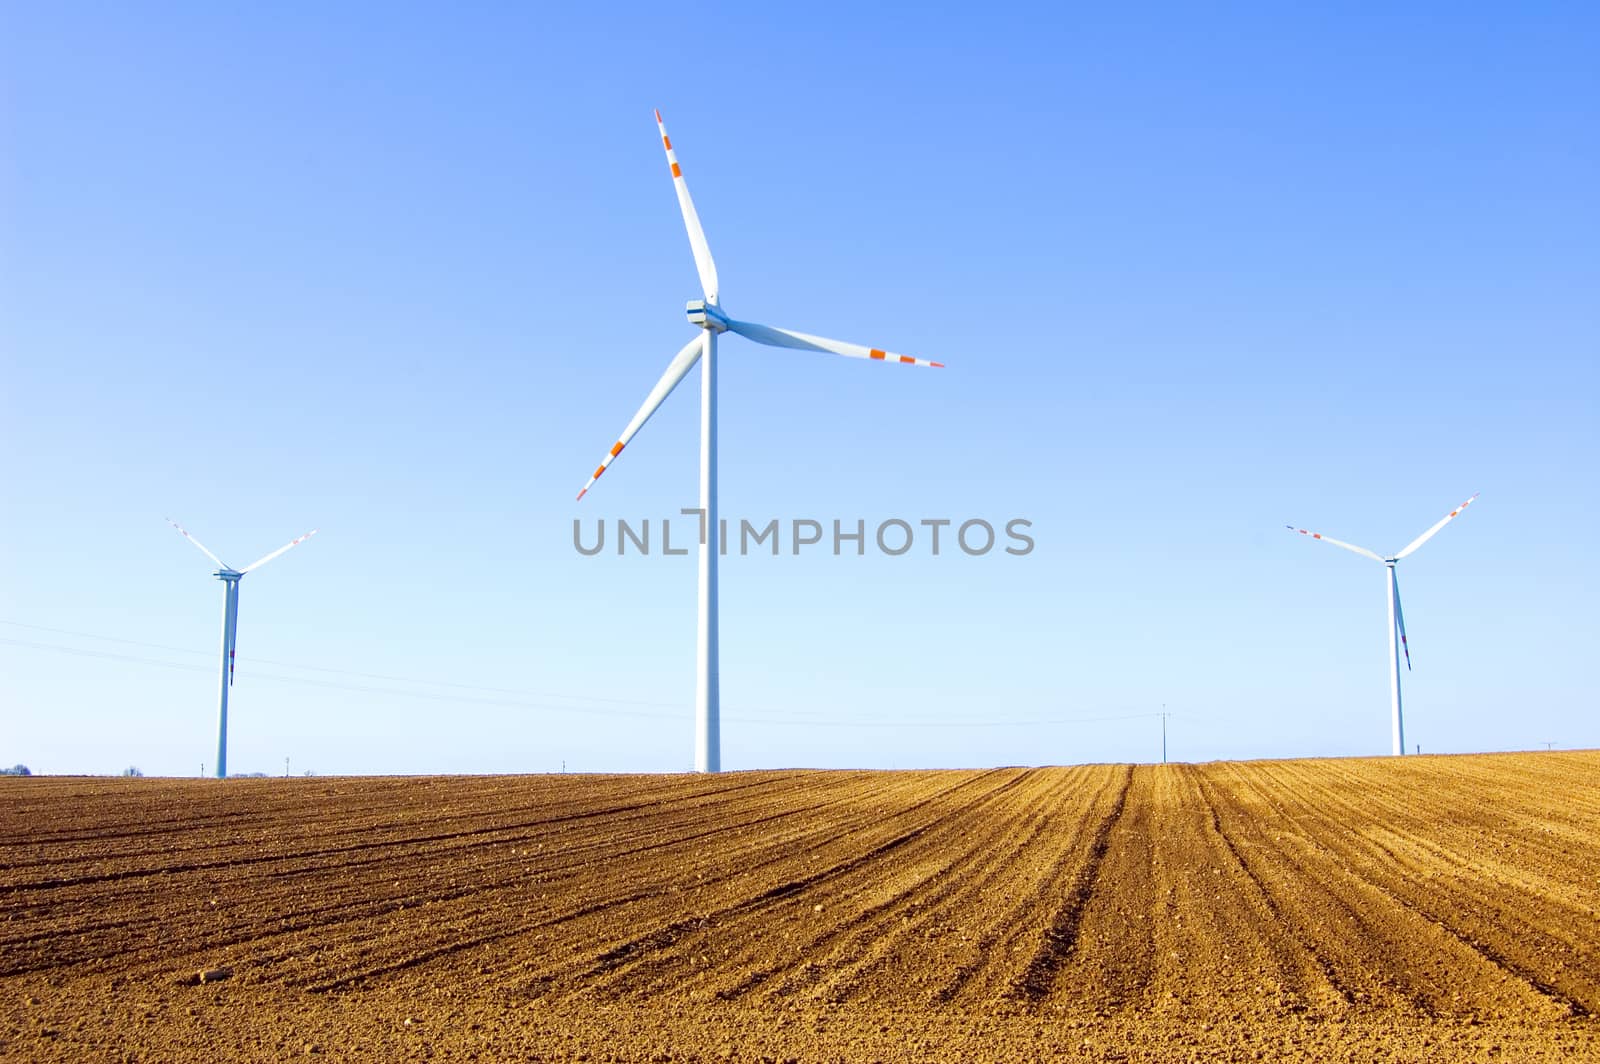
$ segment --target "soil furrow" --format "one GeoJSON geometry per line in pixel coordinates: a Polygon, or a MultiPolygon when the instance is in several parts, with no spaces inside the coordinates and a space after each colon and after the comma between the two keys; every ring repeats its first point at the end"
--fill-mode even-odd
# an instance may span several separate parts
{"type": "Polygon", "coordinates": [[[1066,896],[1056,910],[1042,936],[1042,940],[1012,988],[1016,997],[1036,1002],[1048,996],[1054,988],[1057,973],[1076,947],[1081,916],[1095,888],[1097,878],[1109,845],[1111,832],[1123,814],[1133,778],[1133,768],[1129,765],[1121,782],[1119,793],[1112,808],[1096,830],[1088,848],[1088,857],[1066,896]]]}

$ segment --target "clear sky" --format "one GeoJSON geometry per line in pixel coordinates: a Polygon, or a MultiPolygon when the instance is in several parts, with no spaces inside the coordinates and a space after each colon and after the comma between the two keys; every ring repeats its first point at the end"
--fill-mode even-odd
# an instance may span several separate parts
{"type": "Polygon", "coordinates": [[[732,315],[946,361],[942,372],[722,341],[722,505],[727,518],[868,522],[867,556],[730,557],[722,570],[724,765],[901,767],[1158,759],[1163,704],[1175,760],[1387,753],[1389,742],[1383,566],[1285,532],[1288,522],[1391,553],[1476,490],[1480,500],[1399,568],[1415,671],[1406,676],[1408,738],[1428,752],[1600,745],[1595,693],[1600,365],[1600,15],[1594,5],[931,5],[909,17],[858,5],[792,6],[3,4],[0,30],[0,760],[47,772],[196,773],[214,760],[220,582],[162,518],[172,516],[237,566],[316,526],[319,536],[243,580],[229,760],[233,771],[347,773],[685,769],[691,762],[696,561],[659,555],[659,522],[697,497],[698,370],[580,504],[573,497],[690,331],[682,307],[699,289],[650,110],[661,108],[697,200],[732,315]],[[1030,520],[1029,555],[879,554],[870,530],[888,519],[1030,520]],[[579,554],[572,520],[653,520],[653,555],[579,554]]]}

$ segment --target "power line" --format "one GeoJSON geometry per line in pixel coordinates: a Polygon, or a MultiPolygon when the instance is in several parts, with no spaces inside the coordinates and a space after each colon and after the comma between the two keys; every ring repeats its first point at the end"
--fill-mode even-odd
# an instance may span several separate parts
{"type": "MultiPolygon", "coordinates": [[[[488,693],[601,702],[671,708],[678,708],[677,704],[595,696],[508,689],[385,674],[377,674],[320,666],[306,665],[240,655],[238,660],[242,662],[396,682],[470,690],[488,693]]],[[[194,655],[211,656],[217,652],[129,639],[0,619],[0,624],[70,636],[194,655]]]]}
{"type": "MultiPolygon", "coordinates": [[[[256,672],[251,674],[252,680],[421,699],[459,704],[463,703],[549,710],[571,713],[594,713],[606,715],[670,719],[670,714],[626,710],[554,705],[521,701],[452,695],[435,692],[405,690],[256,672]]],[[[198,673],[211,673],[208,667],[131,655],[4,638],[0,638],[0,644],[94,658],[150,665],[198,673]]]]}
{"type": "MultiPolygon", "coordinates": [[[[241,655],[237,660],[245,665],[266,665],[291,669],[493,694],[519,696],[517,701],[465,698],[383,689],[302,678],[276,676],[270,673],[252,673],[253,677],[275,681],[375,693],[384,693],[454,702],[472,702],[576,711],[580,708],[528,703],[522,699],[552,699],[595,702],[614,705],[637,706],[671,710],[675,715],[685,709],[684,703],[680,703],[502,688],[301,664],[241,655]]],[[[0,619],[0,625],[4,625],[119,644],[200,656],[213,656],[216,652],[0,619]]],[[[209,672],[210,667],[186,665],[133,656],[0,639],[0,643],[136,662],[190,671],[209,672]]],[[[628,713],[618,710],[610,715],[665,718],[663,714],[628,713]]],[[[792,715],[812,719],[806,711],[792,711],[792,715]]],[[[758,718],[730,718],[748,721],[758,718]]]]}
{"type": "MultiPolygon", "coordinates": [[[[456,699],[418,693],[387,690],[360,685],[337,684],[304,678],[281,677],[266,673],[251,673],[256,678],[366,692],[386,693],[448,701],[483,702],[487,704],[531,705],[521,699],[554,699],[657,708],[681,712],[685,703],[667,702],[495,687],[318,666],[240,655],[236,661],[246,665],[264,665],[306,671],[493,694],[517,696],[519,700],[510,702],[492,700],[456,699]]],[[[125,645],[207,657],[214,656],[216,651],[176,646],[1,619],[2,625],[125,645]]],[[[24,645],[38,649],[55,649],[121,660],[136,661],[201,672],[211,671],[208,667],[188,666],[151,659],[61,648],[50,644],[31,644],[0,640],[13,645],[24,645]]],[[[790,711],[790,715],[810,720],[814,715],[805,711],[790,711]]],[[[535,708],[575,709],[578,707],[551,707],[540,703],[535,708]]],[[[628,714],[618,711],[613,715],[660,716],[649,714],[628,714]]],[[[739,717],[730,719],[752,721],[760,718],[739,717]]]]}
{"type": "MultiPolygon", "coordinates": [[[[382,687],[252,671],[253,680],[441,702],[663,720],[675,719],[688,710],[687,704],[643,702],[594,696],[543,696],[548,697],[590,697],[596,701],[663,708],[674,712],[658,713],[635,710],[555,705],[518,699],[488,698],[382,687]]],[[[972,719],[917,718],[875,719],[848,717],[819,717],[796,712],[759,711],[749,714],[727,714],[724,718],[737,722],[786,726],[807,725],[871,728],[980,728],[1039,727],[1144,720],[1160,714],[1146,713],[1084,717],[1011,719],[990,718],[972,719]]],[[[204,674],[214,671],[210,667],[141,656],[0,637],[0,644],[83,657],[147,665],[204,674]]],[[[136,646],[187,653],[207,653],[159,644],[0,620],[1,624],[136,646]]],[[[538,693],[392,677],[396,681],[538,697],[538,693]]],[[[309,669],[347,675],[376,677],[380,675],[270,661],[280,667],[309,669]]],[[[265,664],[266,659],[246,659],[265,664]]]]}
{"type": "Polygon", "coordinates": [[[52,644],[34,643],[28,641],[0,638],[0,645],[8,645],[32,649],[50,650],[79,656],[157,665],[185,671],[206,672],[210,670],[197,666],[113,653],[80,648],[66,647],[52,644]]]}
{"type": "Polygon", "coordinates": [[[888,727],[967,727],[978,728],[1022,726],[1033,727],[1128,721],[1147,719],[1161,714],[1140,713],[1130,715],[1068,718],[1011,720],[995,719],[967,720],[946,720],[935,718],[916,720],[864,720],[849,718],[823,719],[795,719],[791,720],[744,717],[728,718],[746,722],[785,724],[820,724],[833,726],[888,727]]]}

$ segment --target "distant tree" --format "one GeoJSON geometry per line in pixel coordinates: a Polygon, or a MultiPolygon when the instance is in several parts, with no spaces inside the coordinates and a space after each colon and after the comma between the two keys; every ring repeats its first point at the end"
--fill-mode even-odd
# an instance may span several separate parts
{"type": "Polygon", "coordinates": [[[25,764],[19,763],[9,768],[0,768],[0,775],[7,776],[32,776],[31,770],[25,764]]]}
{"type": "Polygon", "coordinates": [[[144,773],[136,766],[129,766],[120,774],[124,777],[143,777],[144,773]]]}

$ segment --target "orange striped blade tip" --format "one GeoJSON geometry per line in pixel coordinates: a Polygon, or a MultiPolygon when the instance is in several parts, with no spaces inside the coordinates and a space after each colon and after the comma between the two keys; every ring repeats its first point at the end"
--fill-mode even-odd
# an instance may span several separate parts
{"type": "MultiPolygon", "coordinates": [[[[924,365],[934,368],[945,368],[944,363],[922,360],[908,355],[895,355],[896,360],[901,364],[924,365]]],[[[868,357],[873,360],[887,361],[889,353],[881,349],[869,349],[868,357]]]]}

